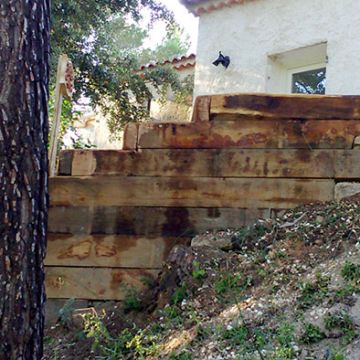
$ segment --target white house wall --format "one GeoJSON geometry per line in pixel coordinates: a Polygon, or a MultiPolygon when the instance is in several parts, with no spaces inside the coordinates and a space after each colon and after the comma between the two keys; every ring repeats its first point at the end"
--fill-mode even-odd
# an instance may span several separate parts
{"type": "Polygon", "coordinates": [[[327,43],[327,53],[328,57],[326,94],[360,94],[360,0],[254,0],[241,4],[200,15],[196,71],[195,78],[195,96],[200,95],[235,92],[263,92],[270,91],[269,85],[269,56],[320,43],[327,43]],[[231,64],[226,71],[220,64],[217,68],[211,64],[217,58],[219,49],[231,58],[231,64]]]}

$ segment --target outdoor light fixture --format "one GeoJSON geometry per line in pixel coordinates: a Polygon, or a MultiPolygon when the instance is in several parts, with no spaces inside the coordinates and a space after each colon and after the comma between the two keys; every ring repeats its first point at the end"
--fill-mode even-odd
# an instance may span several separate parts
{"type": "Polygon", "coordinates": [[[221,51],[219,51],[219,56],[212,64],[216,66],[218,66],[220,64],[224,66],[227,69],[230,63],[230,58],[231,57],[222,55],[221,51]]]}

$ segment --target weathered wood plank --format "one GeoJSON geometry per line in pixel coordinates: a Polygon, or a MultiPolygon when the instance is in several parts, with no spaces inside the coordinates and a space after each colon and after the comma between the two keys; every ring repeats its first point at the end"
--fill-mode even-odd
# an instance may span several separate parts
{"type": "Polygon", "coordinates": [[[352,175],[358,173],[348,159],[355,159],[354,150],[327,150],[289,149],[285,150],[275,149],[201,149],[197,150],[189,149],[147,149],[137,152],[106,150],[74,150],[72,156],[65,157],[72,161],[72,165],[64,164],[65,171],[72,166],[72,175],[79,176],[104,175],[137,176],[170,176],[228,177],[320,178],[335,178],[335,162],[339,162],[343,159],[345,163],[341,172],[343,177],[347,172],[352,175]]]}
{"type": "Polygon", "coordinates": [[[360,149],[354,149],[349,151],[343,151],[335,152],[335,178],[338,179],[356,180],[359,181],[360,179],[360,149]]]}
{"type": "Polygon", "coordinates": [[[59,156],[58,175],[64,176],[68,176],[71,175],[72,169],[73,158],[74,154],[74,150],[61,150],[59,156]]]}
{"type": "Polygon", "coordinates": [[[51,206],[49,210],[49,232],[65,234],[96,234],[109,235],[113,234],[133,236],[145,236],[188,237],[209,230],[222,230],[228,228],[237,228],[252,223],[255,218],[267,218],[271,215],[269,209],[211,208],[198,208],[146,207],[118,207],[114,206],[104,207],[99,206],[95,207],[79,206],[74,207],[62,206],[51,206]]]}
{"type": "Polygon", "coordinates": [[[236,120],[238,115],[218,115],[211,122],[204,122],[176,124],[139,124],[138,149],[164,149],[168,148],[177,149],[187,149],[252,148],[279,148],[308,149],[351,149],[355,137],[360,135],[360,120],[334,120],[270,119],[266,120],[248,119],[236,120]]]}
{"type": "Polygon", "coordinates": [[[181,207],[212,207],[265,208],[290,208],[302,203],[317,201],[333,200],[334,180],[303,180],[281,179],[253,179],[231,178],[183,178],[161,177],[112,177],[55,177],[50,179],[51,206],[118,206],[181,207]]]}
{"type": "Polygon", "coordinates": [[[135,150],[137,149],[138,137],[138,129],[139,125],[135,123],[130,123],[125,126],[123,140],[123,149],[126,150],[135,150]]]}
{"type": "Polygon", "coordinates": [[[116,235],[86,235],[56,234],[50,233],[48,237],[47,254],[45,261],[45,265],[58,266],[102,267],[113,267],[146,269],[155,268],[161,268],[161,265],[168,255],[172,247],[178,244],[190,244],[190,238],[171,238],[157,237],[151,238],[147,237],[116,235]]]}
{"type": "Polygon", "coordinates": [[[210,114],[216,114],[235,113],[239,115],[267,117],[284,118],[315,119],[360,119],[360,96],[333,96],[311,95],[282,95],[260,94],[227,94],[223,95],[215,95],[211,96],[210,114]]]}
{"type": "Polygon", "coordinates": [[[208,121],[211,119],[210,118],[211,96],[201,96],[196,98],[193,110],[192,122],[197,122],[208,121]]]}
{"type": "Polygon", "coordinates": [[[144,288],[143,278],[155,278],[159,272],[158,270],[130,269],[85,268],[75,267],[45,267],[45,279],[47,298],[71,298],[95,300],[122,300],[126,294],[126,287],[128,286],[140,289],[144,288]]]}

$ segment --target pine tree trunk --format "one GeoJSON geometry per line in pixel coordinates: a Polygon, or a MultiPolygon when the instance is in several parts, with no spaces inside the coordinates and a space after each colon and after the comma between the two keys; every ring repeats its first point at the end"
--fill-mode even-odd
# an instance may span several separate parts
{"type": "Polygon", "coordinates": [[[43,307],[45,299],[43,263],[46,243],[48,197],[47,158],[48,116],[47,111],[49,71],[49,34],[50,0],[0,0],[0,7],[0,359],[40,359],[42,355],[42,342],[44,322],[44,314],[43,307]]]}

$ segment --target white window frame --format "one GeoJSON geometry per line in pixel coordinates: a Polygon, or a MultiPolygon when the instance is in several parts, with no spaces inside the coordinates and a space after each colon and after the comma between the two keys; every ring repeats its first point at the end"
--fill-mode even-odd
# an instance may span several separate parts
{"type": "MultiPolygon", "coordinates": [[[[318,64],[307,65],[309,66],[298,67],[290,69],[288,69],[287,76],[287,85],[289,93],[292,94],[293,76],[295,74],[318,69],[327,68],[327,64],[325,63],[316,63],[318,64]]],[[[326,92],[326,86],[325,88],[325,94],[326,92]]]]}

